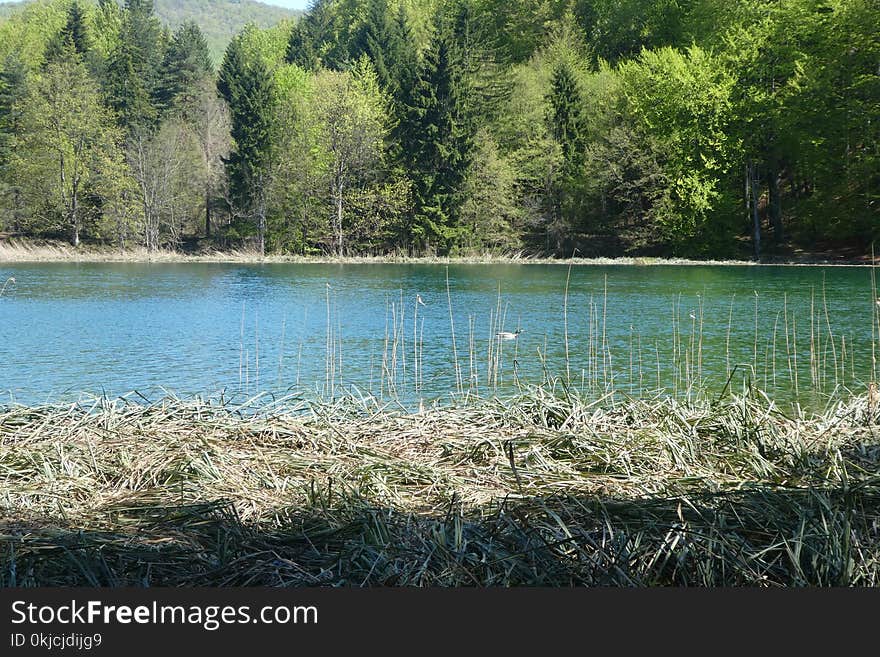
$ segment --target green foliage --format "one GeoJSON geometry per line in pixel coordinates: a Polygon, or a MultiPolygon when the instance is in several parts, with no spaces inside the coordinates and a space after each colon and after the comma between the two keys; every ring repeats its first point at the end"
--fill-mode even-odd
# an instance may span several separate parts
{"type": "Polygon", "coordinates": [[[93,28],[91,35],[95,50],[101,59],[105,61],[109,58],[119,40],[123,21],[123,11],[119,3],[114,0],[98,0],[98,4],[91,16],[93,28]]]}
{"type": "Polygon", "coordinates": [[[157,248],[208,235],[221,246],[244,245],[302,253],[451,253],[488,249],[590,255],[642,254],[740,255],[845,241],[862,247],[880,236],[880,48],[877,0],[505,0],[319,0],[296,22],[289,13],[243,0],[159,0],[155,12],[149,0],[38,0],[0,9],[0,217],[5,228],[36,233],[80,230],[88,238],[157,248]],[[35,110],[68,116],[89,110],[95,120],[70,119],[94,154],[76,153],[83,173],[76,194],[56,182],[49,153],[73,154],[50,139],[35,110]],[[62,79],[84,97],[48,108],[35,90],[58,95],[62,79]],[[211,63],[235,30],[216,75],[211,63]]]}
{"type": "Polygon", "coordinates": [[[212,67],[207,43],[199,27],[195,23],[189,22],[183,24],[174,34],[165,55],[162,67],[162,79],[157,93],[159,105],[164,108],[170,108],[176,105],[185,107],[193,103],[193,95],[199,92],[200,82],[212,74],[212,67]]]}
{"type": "Polygon", "coordinates": [[[68,12],[68,0],[52,0],[48,2],[27,4],[23,6],[7,5],[18,9],[9,18],[0,21],[0,61],[5,61],[10,55],[14,55],[29,69],[35,69],[43,64],[47,45],[66,23],[68,12]]]}
{"type": "Polygon", "coordinates": [[[584,103],[572,72],[565,62],[561,62],[555,67],[548,96],[549,107],[548,120],[553,136],[560,144],[566,167],[566,175],[576,175],[580,167],[580,161],[585,143],[585,122],[582,114],[584,103]]]}
{"type": "Polygon", "coordinates": [[[403,150],[408,172],[413,180],[414,202],[413,222],[410,231],[413,246],[420,251],[435,251],[441,254],[448,254],[454,249],[464,230],[459,221],[462,186],[470,163],[472,133],[463,113],[464,107],[460,71],[454,59],[454,45],[449,36],[439,31],[425,54],[407,107],[403,131],[403,150]]]}
{"type": "Polygon", "coordinates": [[[22,121],[26,104],[27,90],[26,68],[19,58],[12,54],[6,58],[0,73],[0,208],[8,218],[4,226],[16,232],[21,230],[25,215],[21,189],[16,164],[15,154],[18,141],[22,135],[23,129],[22,121]]]}
{"type": "Polygon", "coordinates": [[[24,99],[27,91],[26,84],[26,70],[23,63],[14,54],[8,56],[0,72],[0,166],[7,164],[14,145],[15,138],[21,133],[21,118],[24,106],[24,99]]]}
{"type": "Polygon", "coordinates": [[[35,78],[24,103],[21,135],[13,160],[15,174],[26,198],[35,206],[57,218],[57,227],[67,233],[74,245],[78,244],[93,208],[88,208],[88,202],[106,198],[105,194],[114,187],[108,180],[125,173],[119,144],[122,136],[115,127],[112,117],[102,103],[98,88],[79,57],[71,50],[66,58],[49,63],[44,72],[35,78]]]}
{"type": "Polygon", "coordinates": [[[685,46],[690,45],[685,37],[690,11],[695,3],[678,0],[582,0],[576,3],[577,18],[590,44],[594,56],[603,60],[613,62],[637,56],[643,48],[656,49],[666,46],[685,46]]]}
{"type": "Polygon", "coordinates": [[[499,42],[499,54],[503,60],[518,63],[525,62],[538,50],[544,46],[548,38],[553,32],[570,4],[569,0],[480,0],[474,3],[480,14],[487,23],[487,28],[499,42]]]}
{"type": "Polygon", "coordinates": [[[366,19],[354,37],[352,47],[353,54],[366,55],[372,63],[378,80],[383,89],[394,92],[396,79],[392,72],[395,67],[395,50],[399,45],[395,38],[394,27],[390,20],[387,0],[368,0],[366,19]]]}
{"type": "Polygon", "coordinates": [[[735,82],[715,57],[696,46],[684,52],[670,48],[644,52],[636,59],[623,63],[619,70],[628,110],[645,144],[649,140],[661,163],[667,184],[649,211],[658,228],[671,242],[686,243],[703,234],[712,218],[720,209],[722,178],[727,174],[731,151],[737,145],[728,143],[728,125],[731,119],[731,95],[735,82]]]}
{"type": "MultiPolygon", "coordinates": [[[[189,21],[198,24],[206,39],[212,62],[216,64],[222,61],[223,54],[232,37],[248,24],[252,24],[262,29],[271,27],[280,22],[293,20],[303,12],[269,5],[255,0],[155,0],[155,13],[162,23],[175,30],[189,21]]],[[[93,17],[93,36],[97,42],[95,46],[106,58],[112,48],[112,44],[105,43],[107,38],[116,38],[113,34],[114,24],[117,31],[121,20],[120,3],[115,0],[82,0],[87,15],[92,1],[99,6],[93,17]]],[[[64,12],[70,0],[25,0],[0,4],[0,25],[7,15],[11,21],[20,21],[22,14],[45,15],[45,5],[58,5],[64,12]]],[[[52,25],[41,26],[51,30],[61,26],[53,17],[52,25]]],[[[42,27],[34,24],[34,28],[42,27]]]]}
{"type": "Polygon", "coordinates": [[[253,228],[257,232],[261,251],[265,250],[267,200],[266,195],[270,185],[270,171],[274,142],[276,95],[274,82],[264,59],[259,52],[249,48],[248,31],[236,37],[228,48],[220,70],[217,85],[218,91],[228,104],[231,117],[231,135],[234,148],[226,162],[233,202],[239,220],[231,235],[242,238],[253,228]]]}
{"type": "Polygon", "coordinates": [[[460,213],[460,223],[463,228],[462,247],[469,251],[492,251],[507,254],[522,249],[522,208],[517,202],[516,187],[517,183],[515,167],[512,159],[504,157],[488,131],[482,130],[475,136],[474,156],[463,185],[463,201],[460,213]]]}
{"type": "Polygon", "coordinates": [[[336,57],[332,54],[331,47],[338,46],[339,40],[337,35],[338,27],[335,22],[330,2],[320,0],[311,7],[309,12],[294,26],[291,32],[287,47],[286,54],[287,61],[307,70],[315,71],[325,64],[329,66],[336,57]]]}
{"type": "Polygon", "coordinates": [[[157,117],[157,111],[153,104],[149,88],[145,84],[135,65],[136,53],[128,42],[123,40],[117,44],[108,61],[107,72],[105,80],[105,96],[108,104],[114,111],[121,127],[130,132],[148,128],[153,125],[157,117]]]}
{"type": "Polygon", "coordinates": [[[354,66],[351,72],[322,72],[316,79],[313,99],[315,119],[317,123],[316,162],[326,189],[330,190],[331,212],[335,251],[339,255],[344,254],[346,226],[345,203],[353,188],[366,189],[378,176],[382,163],[383,146],[387,133],[387,102],[380,90],[376,74],[368,59],[364,58],[354,66]]]}
{"type": "Polygon", "coordinates": [[[86,16],[79,2],[75,1],[69,6],[66,23],[62,28],[50,41],[47,47],[46,58],[50,60],[56,60],[64,57],[66,48],[73,49],[77,54],[84,56],[92,50],[91,38],[86,23],[86,16]]]}

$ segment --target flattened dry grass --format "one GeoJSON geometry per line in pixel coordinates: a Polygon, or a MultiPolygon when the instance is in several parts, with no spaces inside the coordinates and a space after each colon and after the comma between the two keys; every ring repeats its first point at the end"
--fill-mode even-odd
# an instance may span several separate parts
{"type": "Polygon", "coordinates": [[[880,585],[880,443],[877,410],[858,397],[820,414],[789,417],[761,394],[709,402],[679,402],[669,399],[593,403],[537,390],[511,401],[492,401],[409,414],[368,401],[245,409],[203,401],[170,399],[150,406],[100,400],[92,406],[8,408],[0,412],[0,585],[414,585],[418,586],[517,585],[880,585]]]}
{"type": "MultiPolygon", "coordinates": [[[[575,257],[562,259],[538,256],[521,251],[489,251],[449,257],[396,254],[356,256],[314,255],[261,255],[253,249],[235,249],[220,251],[207,247],[203,252],[191,253],[166,249],[150,251],[142,247],[121,249],[107,245],[82,245],[76,248],[65,242],[54,240],[7,239],[0,242],[0,262],[209,262],[248,263],[313,263],[352,264],[415,263],[426,264],[553,264],[581,266],[622,265],[725,265],[753,266],[760,264],[750,260],[696,260],[683,258],[643,257],[575,257]]],[[[868,258],[843,258],[825,257],[820,254],[816,256],[781,257],[766,259],[763,264],[781,265],[870,266],[868,258]]]]}

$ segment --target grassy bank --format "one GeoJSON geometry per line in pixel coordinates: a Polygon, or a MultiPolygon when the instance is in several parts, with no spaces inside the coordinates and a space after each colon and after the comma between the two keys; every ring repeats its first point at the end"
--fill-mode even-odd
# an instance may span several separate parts
{"type": "Polygon", "coordinates": [[[0,585],[809,585],[879,585],[880,579],[880,417],[868,397],[851,399],[822,414],[789,417],[762,395],[710,403],[679,403],[669,399],[592,404],[537,391],[509,402],[491,402],[412,414],[353,400],[291,408],[265,407],[254,413],[206,402],[173,400],[146,406],[101,401],[90,407],[9,408],[0,413],[0,488],[4,516],[0,528],[0,585]]]}
{"type": "Polygon", "coordinates": [[[532,256],[524,253],[487,253],[448,257],[415,257],[387,255],[383,256],[341,257],[326,255],[297,256],[293,255],[274,255],[260,256],[257,252],[247,250],[207,251],[192,253],[164,250],[154,252],[141,248],[122,250],[110,247],[84,246],[76,248],[62,242],[16,241],[0,242],[0,263],[67,262],[118,262],[147,263],[196,262],[234,263],[302,263],[365,264],[375,263],[470,264],[552,264],[595,265],[749,265],[762,264],[785,265],[831,265],[866,266],[871,264],[871,256],[859,257],[840,256],[829,253],[819,253],[788,256],[766,257],[760,264],[750,260],[697,260],[682,258],[633,257],[599,258],[573,258],[563,259],[532,256]]]}

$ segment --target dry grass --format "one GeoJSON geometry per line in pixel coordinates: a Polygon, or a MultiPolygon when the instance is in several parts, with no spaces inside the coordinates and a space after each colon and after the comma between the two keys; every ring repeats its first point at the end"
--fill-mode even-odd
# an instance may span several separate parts
{"type": "MultiPolygon", "coordinates": [[[[756,262],[736,260],[696,260],[677,258],[631,257],[605,258],[574,258],[564,259],[537,257],[520,252],[499,253],[491,252],[451,257],[412,257],[401,255],[367,256],[359,257],[352,256],[312,255],[308,256],[282,255],[260,256],[258,252],[247,250],[209,251],[193,254],[167,250],[152,252],[142,248],[121,250],[111,247],[87,246],[75,248],[63,242],[52,241],[8,240],[0,243],[0,263],[33,262],[215,262],[242,263],[303,263],[364,264],[414,263],[429,264],[559,264],[579,266],[626,265],[724,265],[756,266],[756,262]]],[[[780,260],[762,264],[801,266],[815,264],[842,266],[871,266],[862,262],[846,262],[799,258],[791,261],[780,260]]]]}
{"type": "Polygon", "coordinates": [[[91,407],[6,408],[0,415],[0,543],[0,584],[5,585],[767,585],[880,585],[880,444],[877,411],[866,398],[850,400],[816,416],[787,417],[763,395],[700,404],[661,399],[602,405],[535,391],[509,402],[494,401],[411,414],[349,398],[333,404],[276,405],[245,409],[193,400],[173,400],[147,406],[99,400],[91,407]]]}

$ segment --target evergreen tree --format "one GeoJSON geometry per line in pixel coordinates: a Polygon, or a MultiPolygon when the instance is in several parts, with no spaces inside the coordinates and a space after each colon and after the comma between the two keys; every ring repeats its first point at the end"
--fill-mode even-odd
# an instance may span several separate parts
{"type": "Polygon", "coordinates": [[[389,22],[388,31],[388,46],[386,52],[386,66],[393,78],[391,91],[398,99],[402,98],[408,89],[413,85],[418,74],[418,58],[414,36],[411,29],[405,8],[400,6],[394,18],[389,22]]]}
{"type": "Polygon", "coordinates": [[[458,222],[461,203],[461,192],[471,154],[471,136],[460,121],[462,103],[458,74],[453,63],[449,37],[441,33],[436,36],[427,52],[417,78],[402,131],[404,156],[413,179],[414,193],[414,221],[411,227],[411,238],[416,248],[447,254],[456,247],[461,230],[458,222]]]}
{"type": "Polygon", "coordinates": [[[549,105],[548,121],[551,132],[560,146],[563,159],[562,176],[556,181],[554,193],[555,235],[557,252],[563,248],[562,237],[577,224],[578,200],[581,196],[578,191],[584,157],[584,118],[582,114],[583,101],[570,65],[563,61],[556,65],[551,83],[551,89],[546,99],[549,105]]]}
{"type": "Polygon", "coordinates": [[[372,63],[379,83],[383,90],[393,91],[395,81],[389,65],[393,65],[393,55],[390,51],[392,47],[392,37],[388,22],[388,0],[369,0],[366,19],[353,40],[351,58],[356,61],[361,55],[367,55],[372,63]]]}
{"type": "Polygon", "coordinates": [[[22,133],[22,119],[27,91],[25,66],[18,57],[13,54],[7,57],[0,73],[0,192],[9,210],[11,221],[11,228],[15,231],[20,230],[24,213],[20,186],[15,178],[13,160],[17,139],[22,133]]]}
{"type": "Polygon", "coordinates": [[[332,16],[327,2],[319,1],[312,5],[306,15],[301,18],[293,28],[289,39],[286,57],[287,61],[295,64],[306,70],[317,71],[322,65],[326,65],[330,63],[322,61],[322,50],[330,35],[332,24],[332,16]]]}
{"type": "Polygon", "coordinates": [[[549,121],[552,133],[561,146],[566,166],[566,175],[575,176],[581,163],[584,140],[584,122],[582,114],[583,101],[570,67],[566,62],[560,62],[555,68],[548,97],[550,106],[549,121]]]}
{"type": "Polygon", "coordinates": [[[200,82],[212,74],[212,68],[207,42],[199,27],[193,21],[187,21],[176,30],[172,37],[163,62],[162,71],[162,82],[157,95],[160,107],[167,110],[175,105],[185,108],[192,105],[201,88],[200,82]]]}
{"type": "Polygon", "coordinates": [[[134,53],[130,44],[123,40],[116,47],[110,57],[105,82],[105,97],[109,106],[114,110],[120,127],[124,128],[129,134],[149,128],[155,123],[157,114],[148,89],[137,72],[134,53]]]}
{"type": "Polygon", "coordinates": [[[126,0],[124,14],[119,39],[109,59],[105,83],[109,104],[116,112],[121,125],[129,134],[152,129],[158,117],[156,98],[160,87],[159,82],[160,65],[163,55],[162,29],[154,13],[153,0],[126,0]]]}
{"type": "Polygon", "coordinates": [[[85,13],[79,3],[75,1],[68,7],[66,23],[61,29],[49,42],[46,49],[46,62],[58,61],[64,59],[70,50],[83,58],[92,50],[92,41],[86,25],[85,13]]]}
{"type": "Polygon", "coordinates": [[[162,28],[154,12],[154,0],[125,0],[125,15],[121,37],[122,41],[127,42],[131,50],[134,69],[141,77],[146,88],[152,92],[157,86],[159,69],[162,58],[162,28]]]}
{"type": "Polygon", "coordinates": [[[477,122],[486,122],[496,115],[502,102],[509,96],[510,89],[506,76],[498,62],[498,53],[500,49],[497,42],[497,37],[490,32],[491,26],[486,25],[486,16],[475,11],[470,0],[458,0],[451,5],[451,18],[455,51],[454,56],[458,68],[464,106],[462,110],[468,121],[477,122]]]}
{"type": "Polygon", "coordinates": [[[92,46],[91,40],[85,20],[85,14],[79,2],[75,1],[69,6],[67,21],[61,32],[62,37],[72,43],[75,50],[79,54],[84,55],[91,50],[92,46]]]}
{"type": "Polygon", "coordinates": [[[92,49],[91,39],[86,24],[85,14],[79,2],[75,1],[69,7],[67,22],[61,33],[72,43],[76,52],[83,55],[92,49]]]}
{"type": "Polygon", "coordinates": [[[226,162],[232,196],[238,216],[256,228],[259,251],[264,254],[267,216],[267,196],[270,180],[270,168],[273,143],[275,96],[272,77],[261,57],[249,57],[242,45],[242,36],[238,35],[227,49],[218,79],[217,88],[229,107],[231,119],[231,133],[234,143],[232,152],[226,162]]]}
{"type": "Polygon", "coordinates": [[[7,57],[0,74],[0,168],[9,161],[8,155],[13,146],[13,140],[20,131],[21,127],[22,103],[26,93],[26,69],[20,59],[13,54],[7,57]]]}
{"type": "Polygon", "coordinates": [[[392,106],[394,122],[392,137],[398,151],[394,159],[399,162],[403,148],[407,123],[407,108],[413,104],[413,93],[419,73],[419,59],[414,44],[414,40],[404,8],[400,7],[393,20],[388,25],[388,46],[384,54],[386,69],[391,75],[386,90],[393,102],[392,106]]]}

